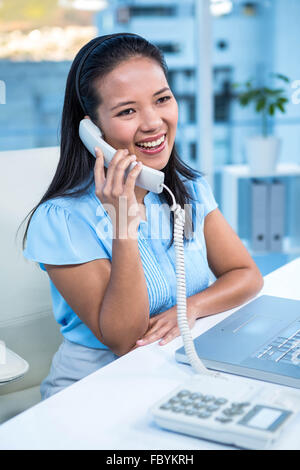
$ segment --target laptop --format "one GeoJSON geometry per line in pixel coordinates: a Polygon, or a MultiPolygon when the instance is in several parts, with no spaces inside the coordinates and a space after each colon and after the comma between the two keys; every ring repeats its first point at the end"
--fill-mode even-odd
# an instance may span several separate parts
{"type": "MultiPolygon", "coordinates": [[[[231,315],[195,339],[194,344],[199,357],[207,368],[262,380],[292,387],[300,388],[300,301],[272,296],[262,295],[241,308],[231,315]]],[[[175,355],[177,362],[188,363],[183,347],[176,351],[175,355]]]]}

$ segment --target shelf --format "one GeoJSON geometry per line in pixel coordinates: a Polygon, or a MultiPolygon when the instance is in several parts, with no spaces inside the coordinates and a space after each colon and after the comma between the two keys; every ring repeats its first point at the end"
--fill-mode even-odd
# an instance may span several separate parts
{"type": "MultiPolygon", "coordinates": [[[[241,209],[240,205],[242,200],[245,207],[243,209],[249,211],[250,205],[246,203],[246,199],[251,197],[250,190],[250,186],[247,190],[247,196],[245,192],[248,186],[245,186],[246,182],[248,180],[250,184],[252,179],[264,178],[269,179],[275,178],[279,180],[285,177],[289,179],[300,177],[300,165],[291,164],[279,164],[275,172],[257,176],[251,173],[248,165],[228,165],[222,168],[221,172],[222,208],[222,212],[225,218],[235,232],[242,238],[240,234],[248,237],[248,232],[241,229],[241,209]],[[243,181],[245,185],[239,185],[243,181]]],[[[251,250],[251,239],[242,241],[252,255],[268,255],[272,253],[280,253],[284,255],[300,256],[300,235],[297,221],[295,221],[293,230],[288,232],[283,240],[281,252],[268,250],[261,251],[251,250]]],[[[296,195],[293,198],[293,208],[289,207],[290,214],[295,213],[298,204],[296,195]]],[[[251,210],[246,216],[245,211],[242,218],[244,223],[252,217],[251,210]]],[[[268,185],[273,182],[266,181],[268,185]]],[[[261,208],[258,204],[258,210],[261,208]]]]}
{"type": "Polygon", "coordinates": [[[283,240],[283,247],[281,251],[280,252],[276,251],[261,251],[253,250],[251,247],[251,242],[247,239],[241,239],[242,242],[247,249],[251,256],[259,256],[270,255],[274,254],[274,255],[278,254],[296,256],[300,256],[300,246],[294,246],[292,245],[289,237],[285,237],[283,240]]]}

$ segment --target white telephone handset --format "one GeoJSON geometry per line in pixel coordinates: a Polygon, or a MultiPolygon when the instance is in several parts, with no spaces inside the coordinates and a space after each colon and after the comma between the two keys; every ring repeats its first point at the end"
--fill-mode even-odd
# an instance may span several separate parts
{"type": "MultiPolygon", "coordinates": [[[[90,119],[86,118],[80,121],[79,130],[79,135],[83,143],[92,155],[95,157],[95,153],[94,149],[96,146],[100,148],[104,155],[105,166],[107,167],[115,154],[116,150],[104,141],[100,130],[90,119]]],[[[160,193],[163,191],[164,173],[162,172],[143,165],[142,169],[136,180],[136,185],[151,192],[160,193]]],[[[126,176],[137,163],[133,162],[125,173],[126,176]]]]}

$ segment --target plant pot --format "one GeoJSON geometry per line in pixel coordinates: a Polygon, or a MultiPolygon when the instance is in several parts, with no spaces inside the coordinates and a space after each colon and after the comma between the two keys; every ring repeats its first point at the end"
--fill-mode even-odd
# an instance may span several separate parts
{"type": "Polygon", "coordinates": [[[250,169],[250,173],[254,175],[267,175],[276,171],[276,166],[278,161],[280,149],[281,140],[279,138],[272,136],[266,137],[256,136],[246,138],[246,151],[247,159],[250,169]]]}

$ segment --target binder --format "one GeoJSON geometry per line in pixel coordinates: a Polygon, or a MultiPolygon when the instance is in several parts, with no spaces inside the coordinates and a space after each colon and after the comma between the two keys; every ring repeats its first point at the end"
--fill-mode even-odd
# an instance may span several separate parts
{"type": "Polygon", "coordinates": [[[256,251],[266,251],[268,248],[268,190],[268,184],[261,180],[251,180],[251,241],[252,249],[256,251]]]}
{"type": "Polygon", "coordinates": [[[269,247],[270,251],[282,251],[283,247],[284,227],[285,195],[285,191],[284,184],[278,180],[274,180],[274,181],[270,183],[270,207],[269,216],[270,220],[269,225],[269,247]]]}

